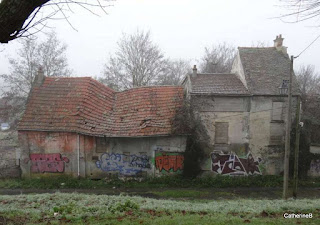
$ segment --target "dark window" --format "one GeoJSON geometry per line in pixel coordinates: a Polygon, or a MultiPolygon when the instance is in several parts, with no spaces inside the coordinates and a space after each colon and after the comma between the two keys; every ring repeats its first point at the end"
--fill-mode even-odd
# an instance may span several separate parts
{"type": "Polygon", "coordinates": [[[229,124],[226,122],[216,122],[215,125],[215,143],[218,144],[227,144],[228,142],[228,128],[229,124]]]}
{"type": "Polygon", "coordinates": [[[98,153],[102,153],[107,152],[108,144],[108,142],[106,138],[102,137],[96,137],[96,152],[98,153]]]}

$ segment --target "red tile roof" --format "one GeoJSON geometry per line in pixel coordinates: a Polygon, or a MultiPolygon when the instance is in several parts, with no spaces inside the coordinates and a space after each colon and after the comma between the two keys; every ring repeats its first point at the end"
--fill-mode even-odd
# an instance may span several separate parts
{"type": "Polygon", "coordinates": [[[56,78],[46,77],[44,83],[39,87],[34,87],[28,101],[26,110],[18,126],[18,130],[57,131],[65,131],[74,132],[97,136],[124,137],[155,136],[172,134],[172,125],[176,112],[181,108],[183,100],[183,88],[179,86],[158,86],[134,88],[121,92],[117,92],[89,77],[65,78],[56,78]]]}
{"type": "Polygon", "coordinates": [[[203,74],[199,73],[196,77],[190,76],[192,91],[191,89],[191,94],[206,94],[237,95],[247,95],[251,94],[249,92],[238,77],[234,74],[203,74]]]}

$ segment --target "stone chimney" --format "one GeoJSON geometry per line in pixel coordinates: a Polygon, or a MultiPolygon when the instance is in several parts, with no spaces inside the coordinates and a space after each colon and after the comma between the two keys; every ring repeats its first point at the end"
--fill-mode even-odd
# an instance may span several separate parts
{"type": "Polygon", "coordinates": [[[277,35],[276,38],[274,41],[274,47],[279,51],[281,51],[285,54],[287,54],[287,47],[283,46],[283,42],[284,38],[283,39],[281,33],[278,37],[277,35]]]}
{"type": "Polygon", "coordinates": [[[196,77],[197,75],[197,69],[196,65],[194,65],[193,70],[192,77],[196,77]]]}
{"type": "Polygon", "coordinates": [[[39,87],[41,86],[43,82],[45,77],[44,74],[43,68],[41,65],[38,70],[38,72],[35,77],[33,84],[34,87],[39,87]]]}

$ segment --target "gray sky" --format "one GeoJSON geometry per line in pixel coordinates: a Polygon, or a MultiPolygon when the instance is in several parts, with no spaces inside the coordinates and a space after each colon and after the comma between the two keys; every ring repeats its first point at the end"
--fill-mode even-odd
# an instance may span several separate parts
{"type": "MultiPolygon", "coordinates": [[[[204,47],[219,43],[226,42],[235,46],[249,47],[258,42],[264,42],[272,47],[275,36],[281,34],[285,38],[284,45],[288,47],[288,54],[297,55],[320,34],[320,29],[312,26],[319,25],[320,21],[307,21],[303,23],[285,23],[278,19],[269,19],[287,13],[285,9],[279,6],[280,0],[226,0],[222,1],[214,0],[117,0],[112,7],[107,9],[108,15],[101,13],[99,18],[78,7],[73,8],[75,14],[70,14],[70,22],[78,31],[73,30],[65,20],[51,20],[48,25],[56,28],[59,38],[68,45],[67,55],[70,68],[74,70],[74,76],[98,76],[102,74],[103,65],[110,54],[116,50],[116,43],[123,32],[129,33],[134,31],[138,28],[151,31],[153,41],[163,50],[166,56],[175,59],[191,59],[192,64],[198,64],[196,59],[200,59],[204,51],[204,47]]],[[[7,44],[0,45],[0,74],[9,73],[8,57],[14,57],[19,45],[19,41],[15,40],[7,44]]],[[[320,48],[320,39],[295,62],[295,68],[302,64],[312,64],[316,66],[316,70],[320,71],[320,63],[318,55],[320,48]]]]}

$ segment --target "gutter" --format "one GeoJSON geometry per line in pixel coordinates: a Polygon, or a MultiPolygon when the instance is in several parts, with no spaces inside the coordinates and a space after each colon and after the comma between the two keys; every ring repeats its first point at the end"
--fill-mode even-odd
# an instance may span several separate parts
{"type": "Polygon", "coordinates": [[[77,144],[78,142],[77,147],[77,161],[78,169],[77,167],[78,171],[77,176],[79,180],[80,176],[80,136],[78,133],[77,140],[77,144]]]}
{"type": "Polygon", "coordinates": [[[163,134],[155,135],[137,136],[108,136],[101,134],[95,134],[84,132],[80,132],[76,130],[62,130],[56,129],[52,130],[46,129],[38,129],[34,128],[36,129],[17,129],[17,131],[22,131],[22,132],[26,131],[45,132],[55,132],[70,133],[74,133],[89,136],[98,137],[117,138],[148,138],[161,137],[180,136],[184,136],[189,134],[163,134]]]}
{"type": "Polygon", "coordinates": [[[202,96],[200,95],[209,96],[213,96],[228,97],[250,97],[254,95],[250,94],[226,94],[210,93],[198,93],[192,92],[189,94],[194,95],[198,95],[202,96]]]}

